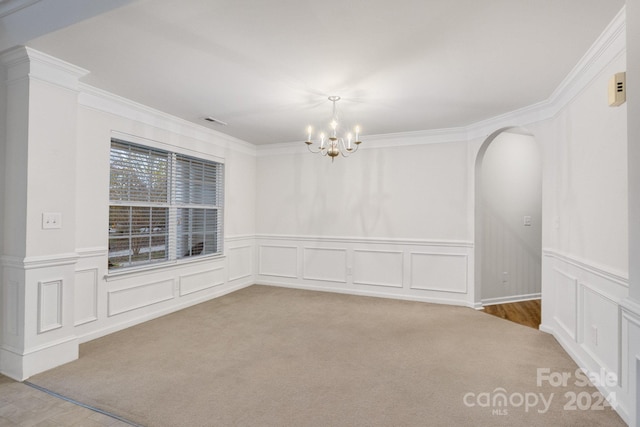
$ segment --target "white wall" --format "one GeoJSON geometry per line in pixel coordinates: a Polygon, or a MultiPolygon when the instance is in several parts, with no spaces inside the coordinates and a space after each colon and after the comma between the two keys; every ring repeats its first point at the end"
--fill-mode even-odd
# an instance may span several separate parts
{"type": "Polygon", "coordinates": [[[19,380],[77,358],[79,343],[232,291],[254,283],[255,209],[255,149],[246,143],[81,84],[77,81],[86,71],[30,49],[17,48],[0,57],[9,77],[5,86],[9,95],[6,157],[2,159],[7,180],[3,202],[3,233],[1,313],[3,333],[0,345],[0,372],[19,380]],[[123,139],[131,138],[194,155],[215,156],[225,161],[225,256],[195,258],[147,271],[107,273],[109,160],[110,138],[115,133],[123,139]],[[59,212],[63,225],[57,229],[42,229],[42,212],[59,212]]]}
{"type": "Polygon", "coordinates": [[[626,69],[626,56],[623,50],[614,55],[577,95],[553,117],[530,127],[543,148],[544,177],[543,182],[544,226],[543,239],[542,330],[552,333],[560,343],[582,368],[596,372],[602,371],[621,379],[615,386],[600,386],[605,395],[613,394],[617,398],[619,414],[629,421],[629,392],[627,380],[629,372],[622,362],[626,344],[625,334],[620,322],[621,305],[628,293],[627,140],[627,118],[626,105],[614,108],[608,106],[607,95],[609,77],[626,69]]]}
{"type": "Polygon", "coordinates": [[[517,134],[506,131],[501,133],[490,142],[479,165],[480,171],[479,193],[481,209],[479,213],[482,219],[481,238],[476,244],[482,244],[481,259],[481,284],[483,304],[496,303],[518,299],[539,297],[541,277],[542,181],[540,152],[535,139],[529,135],[517,134]],[[524,216],[530,217],[530,226],[524,226],[524,216]]]}
{"type": "Polygon", "coordinates": [[[640,426],[640,350],[640,119],[640,54],[640,0],[627,0],[627,103],[628,125],[628,160],[629,182],[629,275],[630,297],[623,305],[622,315],[623,345],[622,350],[623,354],[622,365],[628,373],[629,385],[629,400],[630,425],[640,426]]]}
{"type": "Polygon", "coordinates": [[[348,159],[338,158],[332,163],[329,158],[311,154],[305,150],[299,153],[261,156],[258,161],[257,201],[260,213],[257,219],[258,234],[416,239],[469,240],[469,230],[467,224],[467,143],[409,145],[401,149],[388,148],[370,149],[364,148],[348,159]]]}
{"type": "Polygon", "coordinates": [[[399,135],[374,148],[366,147],[366,137],[362,149],[348,159],[338,158],[332,163],[330,159],[298,148],[289,151],[267,152],[258,158],[257,201],[257,219],[258,241],[256,265],[259,283],[371,295],[468,305],[473,305],[471,242],[469,223],[469,193],[468,144],[464,142],[430,143],[419,138],[406,145],[408,138],[399,135]]]}

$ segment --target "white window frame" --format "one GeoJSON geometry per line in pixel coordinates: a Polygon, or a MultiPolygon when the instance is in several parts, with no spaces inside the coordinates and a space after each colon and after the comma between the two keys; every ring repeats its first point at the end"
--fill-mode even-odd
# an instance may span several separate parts
{"type": "MultiPolygon", "coordinates": [[[[168,212],[166,223],[167,227],[165,249],[167,258],[157,261],[150,260],[134,263],[126,263],[122,266],[112,265],[112,260],[117,256],[108,254],[109,265],[108,274],[114,274],[158,268],[183,262],[191,262],[199,259],[220,257],[224,255],[224,205],[225,171],[224,162],[219,158],[161,143],[131,136],[112,135],[110,146],[110,160],[114,143],[156,152],[160,152],[167,155],[168,162],[167,195],[169,199],[165,202],[152,202],[112,200],[111,183],[110,177],[109,209],[114,206],[150,207],[167,208],[168,212]],[[209,204],[199,200],[195,203],[178,201],[177,188],[179,184],[176,169],[178,158],[182,161],[190,160],[197,164],[205,165],[204,169],[215,172],[215,188],[212,190],[210,183],[208,187],[214,193],[213,197],[217,203],[209,204]],[[206,233],[203,229],[201,234],[213,236],[214,247],[203,243],[204,252],[186,256],[184,246],[180,244],[178,232],[178,211],[185,208],[201,210],[205,216],[204,211],[215,212],[215,229],[206,233]]],[[[109,213],[110,223],[109,241],[117,239],[112,236],[111,213],[109,213]]],[[[149,228],[149,234],[141,234],[136,236],[152,238],[154,231],[149,228]]],[[[133,255],[132,244],[128,244],[129,257],[133,255]]],[[[129,238],[131,243],[132,228],[130,224],[129,238]]],[[[194,187],[185,181],[182,186],[194,187]]],[[[122,241],[126,237],[121,234],[122,241]]],[[[110,161],[110,173],[112,169],[110,161]]],[[[188,245],[192,244],[190,240],[188,245]]]]}

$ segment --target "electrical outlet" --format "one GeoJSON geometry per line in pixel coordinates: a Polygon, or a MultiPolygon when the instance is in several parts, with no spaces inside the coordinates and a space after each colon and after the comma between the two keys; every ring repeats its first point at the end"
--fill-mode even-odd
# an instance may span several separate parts
{"type": "Polygon", "coordinates": [[[352,275],[352,267],[348,266],[350,267],[347,267],[347,275],[352,275]]]}
{"type": "Polygon", "coordinates": [[[42,214],[42,229],[62,229],[62,220],[61,213],[57,212],[46,212],[42,214]]]}
{"type": "Polygon", "coordinates": [[[598,344],[598,330],[597,326],[593,325],[592,326],[592,341],[595,346],[599,345],[598,344]]]}
{"type": "Polygon", "coordinates": [[[508,272],[503,272],[502,279],[502,283],[505,285],[509,284],[508,283],[508,272]]]}

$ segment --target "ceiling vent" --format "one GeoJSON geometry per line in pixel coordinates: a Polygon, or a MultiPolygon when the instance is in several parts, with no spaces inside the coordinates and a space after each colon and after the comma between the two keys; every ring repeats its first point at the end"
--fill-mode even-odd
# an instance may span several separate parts
{"type": "Polygon", "coordinates": [[[210,116],[208,116],[203,119],[209,122],[219,124],[225,126],[227,125],[227,123],[223,121],[216,119],[210,116]]]}

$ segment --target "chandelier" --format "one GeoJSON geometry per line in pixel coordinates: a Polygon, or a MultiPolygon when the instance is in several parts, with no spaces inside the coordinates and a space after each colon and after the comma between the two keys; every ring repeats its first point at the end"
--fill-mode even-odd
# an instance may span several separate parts
{"type": "Polygon", "coordinates": [[[336,102],[342,99],[338,96],[329,96],[328,98],[333,104],[333,111],[330,123],[329,122],[330,129],[327,136],[323,131],[316,140],[319,144],[317,148],[313,148],[314,142],[312,139],[312,133],[313,129],[310,125],[307,129],[307,139],[305,143],[311,153],[318,153],[322,155],[331,157],[332,161],[339,155],[346,157],[356,152],[361,143],[360,138],[360,129],[358,125],[354,129],[354,133],[348,132],[344,135],[339,133],[341,130],[338,120],[336,109],[336,102]]]}

